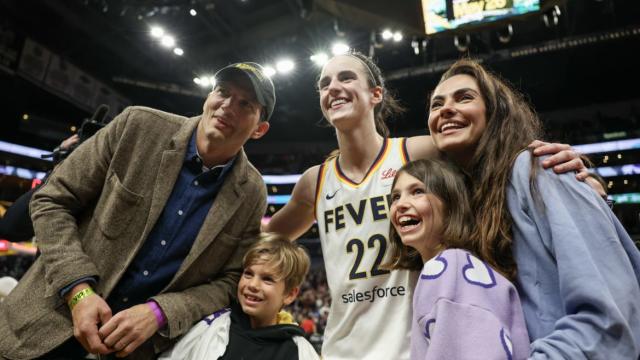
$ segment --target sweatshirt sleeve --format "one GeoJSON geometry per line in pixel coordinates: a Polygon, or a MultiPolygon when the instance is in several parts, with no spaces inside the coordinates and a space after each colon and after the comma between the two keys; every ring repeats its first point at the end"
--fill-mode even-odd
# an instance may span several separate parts
{"type": "Polygon", "coordinates": [[[640,264],[640,256],[632,241],[613,213],[589,186],[576,180],[572,174],[557,175],[550,170],[535,169],[536,188],[530,187],[531,165],[530,155],[526,151],[517,158],[508,194],[510,211],[514,221],[514,245],[527,322],[533,341],[531,345],[531,359],[638,359],[640,343],[640,292],[638,272],[640,264]]]}

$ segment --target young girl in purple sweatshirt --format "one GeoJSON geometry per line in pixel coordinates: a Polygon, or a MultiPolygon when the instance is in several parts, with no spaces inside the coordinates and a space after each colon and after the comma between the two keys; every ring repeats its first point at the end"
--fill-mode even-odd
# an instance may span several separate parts
{"type": "Polygon", "coordinates": [[[422,270],[414,293],[411,338],[411,359],[525,359],[529,352],[529,339],[518,294],[513,284],[470,251],[473,218],[463,176],[454,165],[435,160],[419,160],[408,163],[399,170],[392,186],[390,211],[392,252],[393,258],[391,267],[409,269],[422,270]]]}

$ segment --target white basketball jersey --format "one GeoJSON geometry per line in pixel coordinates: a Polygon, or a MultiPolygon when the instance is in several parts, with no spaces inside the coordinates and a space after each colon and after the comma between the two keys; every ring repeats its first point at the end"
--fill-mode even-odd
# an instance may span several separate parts
{"type": "Polygon", "coordinates": [[[388,241],[390,225],[388,218],[391,185],[396,172],[407,160],[405,138],[386,139],[376,159],[360,184],[356,183],[347,178],[340,169],[337,157],[327,160],[320,168],[316,193],[316,214],[325,265],[332,301],[322,349],[322,357],[329,360],[340,359],[409,359],[412,304],[412,296],[418,273],[405,270],[385,271],[379,267],[390,259],[388,241]]]}

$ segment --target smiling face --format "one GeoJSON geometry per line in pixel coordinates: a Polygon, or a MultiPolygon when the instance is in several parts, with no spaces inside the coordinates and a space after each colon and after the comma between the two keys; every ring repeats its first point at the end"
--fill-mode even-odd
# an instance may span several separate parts
{"type": "Polygon", "coordinates": [[[289,304],[294,301],[299,291],[298,286],[286,292],[284,279],[279,278],[276,269],[264,262],[257,262],[245,268],[238,284],[237,297],[244,313],[250,317],[252,328],[266,327],[277,324],[277,314],[284,306],[289,304]]]}
{"type": "Polygon", "coordinates": [[[426,192],[425,184],[415,177],[405,172],[400,172],[397,176],[391,194],[392,202],[390,210],[390,215],[391,222],[403,244],[418,250],[424,262],[435,256],[442,241],[444,229],[442,222],[444,206],[441,200],[433,194],[426,192]]]}
{"type": "Polygon", "coordinates": [[[228,80],[219,83],[208,96],[204,104],[202,119],[197,129],[206,139],[219,145],[223,145],[230,150],[230,153],[235,154],[249,138],[257,139],[264,135],[269,127],[269,122],[259,121],[263,107],[257,100],[249,79],[244,74],[238,74],[228,80]]]}
{"type": "Polygon", "coordinates": [[[367,117],[374,118],[374,108],[382,99],[382,88],[378,86],[371,88],[368,81],[369,75],[363,62],[352,56],[343,55],[332,58],[323,68],[318,85],[318,89],[320,96],[320,107],[325,118],[334,126],[339,127],[347,119],[353,119],[357,120],[367,117]]]}
{"type": "Polygon", "coordinates": [[[478,86],[474,78],[468,75],[455,75],[440,83],[435,89],[430,102],[430,110],[428,124],[431,135],[438,149],[446,154],[460,165],[466,167],[473,156],[476,147],[487,126],[486,117],[486,107],[478,86]]]}

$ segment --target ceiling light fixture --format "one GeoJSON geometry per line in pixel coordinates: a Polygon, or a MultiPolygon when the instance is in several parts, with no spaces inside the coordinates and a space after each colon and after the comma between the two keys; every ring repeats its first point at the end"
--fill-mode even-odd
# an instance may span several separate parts
{"type": "Polygon", "coordinates": [[[266,76],[271,77],[276,74],[276,70],[271,66],[269,65],[267,65],[263,67],[264,73],[266,76]]]}
{"type": "Polygon", "coordinates": [[[169,35],[166,35],[161,38],[161,44],[164,46],[169,48],[174,46],[175,44],[175,38],[169,35]]]}
{"type": "Polygon", "coordinates": [[[295,64],[292,60],[288,59],[282,59],[284,60],[279,60],[276,64],[277,73],[286,74],[290,72],[295,68],[295,64]]]}
{"type": "Polygon", "coordinates": [[[161,27],[157,26],[153,26],[151,29],[150,33],[152,37],[159,38],[160,38],[164,35],[164,31],[161,27]]]}
{"type": "Polygon", "coordinates": [[[350,49],[350,47],[346,44],[342,42],[337,42],[333,44],[332,49],[332,53],[335,55],[339,55],[346,54],[350,49]]]}
{"type": "Polygon", "coordinates": [[[329,57],[326,53],[322,52],[320,52],[311,56],[310,59],[313,62],[317,65],[320,66],[322,66],[328,62],[329,58],[329,57]]]}

